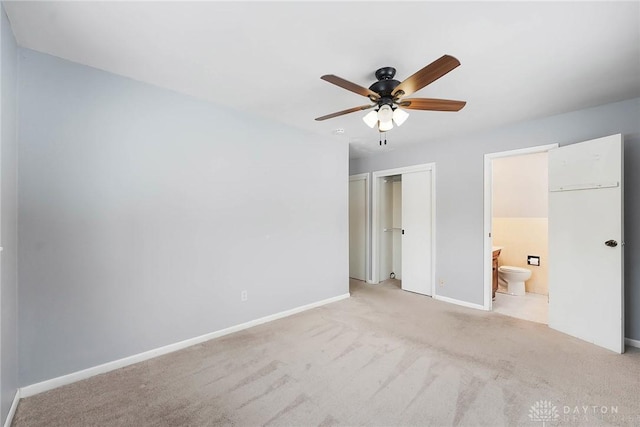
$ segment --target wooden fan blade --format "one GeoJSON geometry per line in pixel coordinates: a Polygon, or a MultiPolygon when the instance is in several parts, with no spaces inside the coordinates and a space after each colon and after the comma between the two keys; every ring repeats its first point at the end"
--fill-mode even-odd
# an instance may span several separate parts
{"type": "Polygon", "coordinates": [[[428,65],[406,79],[397,86],[393,93],[394,96],[401,91],[406,95],[409,95],[419,90],[448,73],[460,65],[460,62],[455,58],[449,55],[443,55],[442,57],[428,65]]]}
{"type": "Polygon", "coordinates": [[[321,79],[348,90],[360,95],[371,98],[370,99],[375,102],[379,99],[379,95],[371,90],[367,88],[363,87],[339,77],[334,75],[322,75],[321,79]]]}
{"type": "Polygon", "coordinates": [[[365,105],[344,110],[323,116],[319,117],[314,120],[318,121],[321,121],[339,116],[347,114],[358,111],[366,110],[376,106],[376,104],[372,104],[374,105],[365,105]]]}
{"type": "Polygon", "coordinates": [[[466,105],[465,101],[450,100],[442,99],[420,98],[415,98],[407,99],[405,98],[396,104],[407,109],[441,111],[459,111],[466,105]]]}

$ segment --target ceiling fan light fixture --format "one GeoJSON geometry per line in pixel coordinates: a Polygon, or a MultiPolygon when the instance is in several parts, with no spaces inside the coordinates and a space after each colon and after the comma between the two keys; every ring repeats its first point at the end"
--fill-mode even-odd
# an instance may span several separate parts
{"type": "Polygon", "coordinates": [[[393,112],[393,121],[397,126],[401,126],[407,119],[410,115],[405,111],[399,108],[396,108],[393,112]]]}
{"type": "Polygon", "coordinates": [[[363,117],[363,121],[371,128],[373,128],[378,122],[378,120],[377,111],[373,110],[374,111],[371,111],[363,117]]]}
{"type": "Polygon", "coordinates": [[[385,132],[390,130],[393,128],[393,124],[392,120],[387,120],[389,121],[380,121],[379,124],[378,128],[380,132],[385,132]]]}
{"type": "Polygon", "coordinates": [[[391,121],[393,117],[393,111],[390,105],[386,104],[383,104],[379,109],[377,115],[378,120],[382,123],[383,122],[391,122],[391,121]]]}

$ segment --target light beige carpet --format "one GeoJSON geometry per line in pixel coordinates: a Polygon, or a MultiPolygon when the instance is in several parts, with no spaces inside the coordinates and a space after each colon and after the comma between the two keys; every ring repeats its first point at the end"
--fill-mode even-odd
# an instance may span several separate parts
{"type": "Polygon", "coordinates": [[[521,425],[530,426],[557,425],[640,425],[640,351],[631,347],[621,356],[551,330],[545,325],[460,307],[401,291],[392,280],[377,286],[351,281],[352,298],[315,309],[25,399],[20,402],[14,421],[14,426],[214,426],[221,425],[254,426],[262,425],[297,426],[364,425],[371,426],[418,425],[521,425]]]}

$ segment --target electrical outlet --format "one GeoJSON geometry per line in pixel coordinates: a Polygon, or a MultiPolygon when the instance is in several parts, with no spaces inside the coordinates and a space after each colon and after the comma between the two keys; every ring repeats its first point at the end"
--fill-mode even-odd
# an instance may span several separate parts
{"type": "Polygon", "coordinates": [[[242,290],[244,291],[241,291],[241,301],[247,301],[248,297],[248,294],[246,290],[242,290]]]}
{"type": "Polygon", "coordinates": [[[440,279],[439,282],[439,284],[442,288],[445,284],[445,283],[444,279],[440,279]]]}

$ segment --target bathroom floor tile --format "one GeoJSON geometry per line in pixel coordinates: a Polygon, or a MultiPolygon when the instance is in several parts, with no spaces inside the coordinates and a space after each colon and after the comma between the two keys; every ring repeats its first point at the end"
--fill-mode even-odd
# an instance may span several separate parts
{"type": "Polygon", "coordinates": [[[548,323],[548,296],[531,293],[527,293],[523,296],[515,296],[500,292],[496,292],[496,297],[493,303],[493,311],[505,315],[535,322],[546,324],[548,323]]]}

